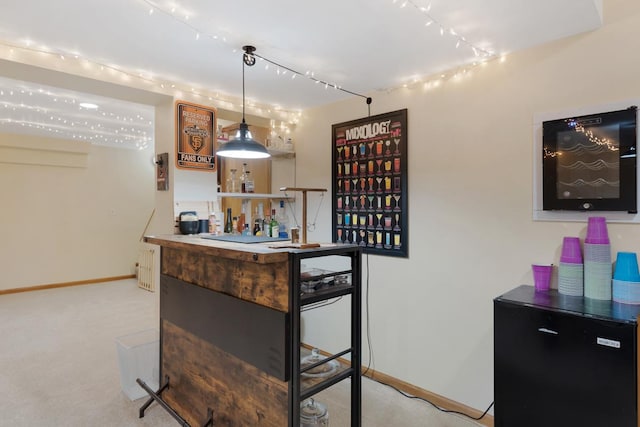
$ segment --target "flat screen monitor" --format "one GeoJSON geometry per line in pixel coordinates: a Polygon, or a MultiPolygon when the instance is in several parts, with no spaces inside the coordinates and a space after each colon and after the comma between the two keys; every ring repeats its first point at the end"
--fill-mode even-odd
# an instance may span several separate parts
{"type": "Polygon", "coordinates": [[[543,210],[600,211],[627,211],[631,213],[637,212],[636,172],[636,139],[637,107],[634,106],[624,110],[552,120],[543,122],[543,210]]]}

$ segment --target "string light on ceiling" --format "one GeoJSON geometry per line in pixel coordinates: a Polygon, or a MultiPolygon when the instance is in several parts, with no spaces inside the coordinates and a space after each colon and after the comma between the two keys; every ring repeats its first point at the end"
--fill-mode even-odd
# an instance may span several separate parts
{"type": "MultiPolygon", "coordinates": [[[[472,63],[450,70],[439,78],[427,78],[429,88],[439,86],[443,82],[451,79],[458,80],[462,77],[470,75],[469,71],[474,68],[497,58],[496,54],[491,51],[469,41],[452,27],[447,27],[431,13],[431,2],[426,6],[421,6],[412,0],[392,0],[393,4],[397,4],[402,8],[410,6],[422,14],[425,19],[425,27],[437,28],[441,36],[447,35],[455,38],[455,49],[464,46],[471,50],[476,59],[472,63]]],[[[313,71],[300,72],[256,54],[254,55],[266,63],[263,69],[268,70],[273,69],[277,76],[291,76],[292,80],[299,76],[307,78],[325,89],[331,89],[343,91],[361,97],[366,98],[369,105],[371,99],[363,95],[346,90],[339,85],[316,77],[313,71]]],[[[225,36],[205,31],[188,22],[188,13],[184,11],[177,11],[175,7],[170,10],[165,9],[150,0],[141,0],[149,7],[171,17],[194,32],[196,40],[202,36],[222,42],[231,48],[233,53],[239,52],[237,48],[230,46],[225,36]]],[[[399,86],[386,89],[386,93],[400,89],[412,87],[419,83],[425,83],[425,78],[415,78],[410,81],[399,86]]],[[[297,124],[296,113],[294,113],[290,122],[297,124]]]]}
{"type": "Polygon", "coordinates": [[[426,6],[421,6],[417,4],[412,0],[392,0],[393,4],[399,4],[400,8],[406,8],[407,6],[411,6],[426,18],[425,27],[438,28],[441,36],[449,35],[455,39],[455,47],[458,48],[463,45],[470,49],[476,58],[490,58],[494,56],[494,53],[470,42],[463,36],[458,33],[454,28],[445,26],[442,22],[435,18],[431,13],[431,2],[426,6]]]}
{"type": "Polygon", "coordinates": [[[473,70],[481,66],[484,66],[491,62],[498,59],[501,63],[506,61],[506,54],[500,55],[471,42],[457,30],[452,27],[448,27],[434,16],[432,12],[432,4],[428,3],[426,7],[418,4],[412,0],[392,0],[392,4],[399,6],[402,9],[411,7],[424,17],[425,28],[436,29],[441,37],[453,37],[455,48],[466,47],[473,53],[473,61],[450,69],[445,72],[441,72],[426,76],[419,76],[413,77],[399,86],[386,89],[386,92],[392,92],[401,89],[410,89],[416,87],[420,87],[426,90],[430,90],[439,87],[444,83],[448,81],[459,82],[465,78],[471,76],[473,70]]]}
{"type": "MultiPolygon", "coordinates": [[[[257,58],[268,63],[265,67],[268,71],[270,63],[275,66],[275,73],[279,76],[291,75],[292,80],[299,76],[303,76],[327,89],[331,88],[337,90],[367,99],[368,104],[370,104],[369,98],[364,95],[347,90],[336,84],[315,77],[315,73],[311,71],[307,71],[303,73],[254,53],[257,58]]],[[[226,36],[220,35],[216,33],[210,33],[199,28],[190,22],[188,22],[188,14],[182,19],[180,13],[173,8],[170,10],[165,9],[150,0],[141,0],[152,10],[156,10],[163,14],[168,15],[181,24],[194,32],[196,40],[200,40],[201,36],[224,43],[231,48],[233,53],[237,53],[238,49],[231,46],[228,42],[226,36]]]]}
{"type": "Polygon", "coordinates": [[[43,135],[69,139],[86,141],[99,145],[143,149],[149,147],[153,141],[153,108],[136,104],[126,104],[118,103],[117,109],[120,113],[108,112],[109,108],[101,108],[95,103],[100,103],[99,98],[91,99],[91,105],[83,106],[86,99],[76,97],[77,93],[58,90],[57,88],[34,86],[9,79],[0,79],[0,129],[6,133],[21,133],[21,129],[32,129],[43,135]],[[10,114],[3,114],[6,110],[10,114]],[[17,87],[20,89],[8,89],[17,87]]]}
{"type": "MultiPolygon", "coordinates": [[[[219,108],[223,108],[238,112],[242,107],[241,101],[229,95],[225,95],[215,91],[194,88],[189,84],[166,80],[154,77],[155,73],[143,73],[129,70],[125,67],[100,62],[76,53],[70,53],[61,49],[53,49],[45,46],[37,47],[34,41],[30,40],[23,45],[0,40],[0,46],[5,47],[8,52],[7,58],[13,59],[19,53],[34,55],[36,63],[40,62],[43,54],[53,59],[61,62],[55,66],[59,69],[67,67],[72,67],[74,62],[86,70],[95,74],[93,78],[99,78],[102,72],[107,72],[112,77],[118,77],[124,81],[129,82],[136,80],[144,85],[156,88],[152,89],[178,98],[182,97],[184,93],[216,103],[219,108]]],[[[300,116],[299,111],[287,110],[275,105],[259,104],[254,104],[251,112],[257,115],[268,115],[295,124],[300,116]]]]}
{"type": "MultiPolygon", "coordinates": [[[[216,107],[237,111],[241,109],[242,105],[239,99],[210,90],[194,88],[190,85],[154,77],[156,73],[134,71],[118,65],[104,63],[87,57],[77,52],[73,52],[41,46],[33,40],[27,40],[24,44],[0,41],[0,45],[7,48],[10,57],[15,54],[14,50],[33,55],[34,63],[42,63],[42,55],[49,55],[48,63],[60,69],[71,67],[76,63],[82,68],[99,76],[105,71],[113,77],[128,81],[136,80],[156,91],[179,97],[184,93],[216,103],[216,107]]],[[[447,72],[441,76],[415,77],[398,86],[386,89],[387,92],[419,85],[425,88],[433,88],[450,79],[457,80],[469,75],[472,69],[497,57],[492,52],[468,41],[465,37],[453,28],[445,26],[442,22],[435,18],[431,11],[431,5],[421,6],[413,0],[391,0],[402,8],[413,8],[425,18],[425,27],[439,30],[441,35],[454,38],[456,47],[467,47],[473,52],[476,59],[473,63],[447,72]]],[[[166,9],[151,0],[138,0],[147,6],[143,13],[148,15],[147,19],[156,19],[158,15],[166,15],[175,20],[192,32],[194,43],[199,43],[204,37],[223,44],[233,52],[238,52],[237,48],[230,45],[225,34],[207,31],[197,27],[190,18],[197,13],[185,9],[178,4],[166,9]]],[[[342,86],[316,77],[316,73],[312,71],[299,72],[290,67],[284,66],[261,56],[255,55],[265,63],[265,69],[271,69],[280,77],[293,79],[305,77],[323,88],[344,91],[362,97],[366,96],[345,90],[342,86]]],[[[248,102],[252,113],[286,121],[291,124],[297,123],[301,115],[300,111],[287,110],[275,104],[267,105],[248,102]]]]}

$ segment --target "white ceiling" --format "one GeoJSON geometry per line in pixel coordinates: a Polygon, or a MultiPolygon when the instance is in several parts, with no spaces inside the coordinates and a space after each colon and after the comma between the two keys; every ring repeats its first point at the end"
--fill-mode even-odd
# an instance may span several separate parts
{"type": "MultiPolygon", "coordinates": [[[[92,1],[80,0],[32,1],[4,0],[0,19],[0,48],[5,51],[16,49],[44,56],[54,69],[63,71],[75,61],[126,74],[165,91],[172,86],[213,97],[212,105],[230,98],[236,100],[242,96],[242,45],[254,45],[258,54],[291,70],[259,60],[255,66],[245,68],[247,102],[293,111],[330,103],[352,96],[338,88],[373,97],[381,90],[392,90],[440,73],[448,76],[457,70],[516,51],[597,28],[602,24],[602,0],[327,0],[316,2],[295,0],[245,1],[178,0],[124,0],[92,1]]],[[[0,132],[47,133],[54,137],[75,138],[113,145],[142,146],[153,139],[153,110],[140,105],[8,79],[0,79],[0,132]],[[91,101],[101,106],[96,112],[77,107],[82,101],[91,101]]]]}

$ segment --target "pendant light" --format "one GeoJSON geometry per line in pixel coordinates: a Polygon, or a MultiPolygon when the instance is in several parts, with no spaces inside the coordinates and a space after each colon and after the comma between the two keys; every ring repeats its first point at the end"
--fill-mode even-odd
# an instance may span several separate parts
{"type": "Polygon", "coordinates": [[[245,121],[245,86],[244,77],[245,65],[253,66],[256,60],[253,54],[255,47],[251,46],[243,46],[244,51],[242,69],[242,94],[243,98],[242,103],[243,108],[242,113],[242,121],[235,137],[231,140],[221,145],[216,154],[221,157],[245,159],[261,159],[270,157],[266,147],[253,139],[245,121]]]}

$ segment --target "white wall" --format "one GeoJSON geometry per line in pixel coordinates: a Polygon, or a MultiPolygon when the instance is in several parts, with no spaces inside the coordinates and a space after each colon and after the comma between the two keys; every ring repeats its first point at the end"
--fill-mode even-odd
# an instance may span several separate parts
{"type": "Polygon", "coordinates": [[[0,271],[0,290],[134,274],[139,245],[139,239],[154,208],[154,177],[151,148],[143,151],[95,146],[77,141],[66,141],[32,136],[0,134],[0,149],[17,144],[33,148],[25,151],[24,157],[38,157],[38,164],[6,163],[9,158],[4,151],[0,162],[0,271]],[[62,158],[78,156],[85,158],[74,167],[54,165],[62,158]]]}
{"type": "MultiPolygon", "coordinates": [[[[373,95],[372,115],[408,107],[409,259],[368,256],[370,284],[369,293],[370,331],[374,357],[372,368],[483,411],[493,399],[493,298],[520,284],[532,284],[530,269],[531,262],[557,262],[562,236],[584,236],[586,223],[540,222],[532,221],[532,123],[534,114],[631,99],[640,95],[640,57],[633,49],[640,35],[640,3],[622,0],[610,0],[605,3],[604,26],[598,30],[508,56],[505,62],[493,61],[457,82],[449,81],[430,91],[420,87],[373,95]]],[[[367,116],[366,104],[358,98],[305,112],[296,132],[297,185],[331,187],[331,125],[367,116]]],[[[316,310],[304,314],[305,341],[323,348],[331,348],[336,336],[342,336],[346,328],[330,314],[316,310]]],[[[634,224],[609,224],[613,251],[640,251],[640,228],[634,224]]],[[[317,230],[309,235],[310,242],[331,240],[331,203],[324,203],[317,230]]],[[[364,333],[364,364],[368,363],[367,341],[364,333]]]]}

